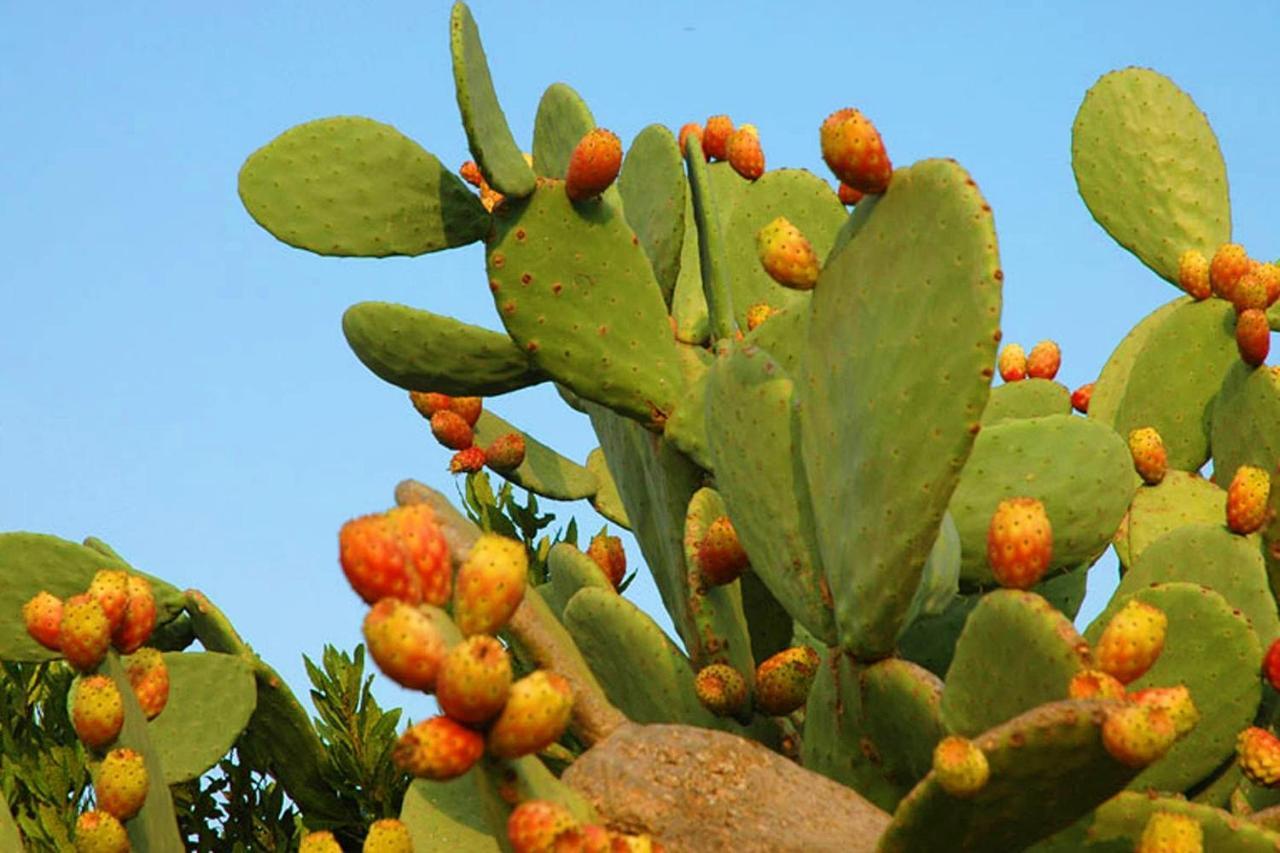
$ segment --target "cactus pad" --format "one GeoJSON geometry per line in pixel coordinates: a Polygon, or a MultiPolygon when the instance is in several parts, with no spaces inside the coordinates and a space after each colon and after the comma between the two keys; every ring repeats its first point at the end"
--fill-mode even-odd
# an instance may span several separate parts
{"type": "Polygon", "coordinates": [[[617,183],[627,221],[637,236],[650,262],[653,272],[666,301],[670,305],[678,276],[683,242],[686,231],[684,219],[687,187],[676,139],[665,126],[654,124],[643,129],[633,141],[626,155],[617,183]]]}
{"type": "Polygon", "coordinates": [[[1117,552],[1126,566],[1133,564],[1147,547],[1171,531],[1188,524],[1221,524],[1225,519],[1226,493],[1210,481],[1195,474],[1178,471],[1169,471],[1160,485],[1140,487],[1134,496],[1125,523],[1117,533],[1117,552]]]}
{"type": "Polygon", "coordinates": [[[566,458],[490,411],[484,410],[474,426],[474,439],[477,445],[486,446],[499,437],[516,431],[524,435],[525,455],[523,462],[512,471],[500,472],[499,475],[527,490],[557,500],[575,500],[594,497],[600,487],[600,481],[589,469],[566,458]]]}
{"type": "Polygon", "coordinates": [[[538,176],[564,180],[572,152],[583,136],[596,127],[591,111],[577,92],[564,83],[555,83],[548,87],[541,98],[535,118],[532,153],[534,170],[538,176]]]}
{"type": "Polygon", "coordinates": [[[1066,415],[1071,413],[1070,391],[1056,381],[1032,378],[1021,381],[1006,383],[993,388],[982,418],[982,425],[986,427],[1010,419],[1022,419],[1053,415],[1066,415]]]}
{"type": "Polygon", "coordinates": [[[1119,839],[1135,842],[1140,838],[1151,816],[1157,812],[1167,812],[1192,817],[1199,823],[1204,833],[1204,851],[1231,851],[1235,853],[1271,853],[1280,848],[1280,835],[1219,809],[1173,797],[1161,797],[1139,792],[1124,792],[1100,806],[1090,828],[1089,838],[1098,842],[1119,839]]]}
{"type": "Polygon", "coordinates": [[[247,724],[255,708],[257,698],[255,682],[249,665],[239,656],[206,652],[202,653],[168,653],[163,656],[170,680],[169,698],[163,712],[148,724],[148,736],[164,768],[165,784],[174,784],[197,778],[216,764],[231,748],[247,724]]]}

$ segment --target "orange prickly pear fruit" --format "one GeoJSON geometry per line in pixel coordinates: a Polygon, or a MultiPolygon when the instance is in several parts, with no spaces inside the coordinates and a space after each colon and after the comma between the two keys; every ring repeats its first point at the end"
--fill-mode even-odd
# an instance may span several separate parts
{"type": "Polygon", "coordinates": [[[143,647],[124,661],[126,674],[141,708],[148,720],[153,719],[162,712],[167,703],[170,687],[169,674],[163,656],[157,649],[143,647]]]}
{"type": "Polygon", "coordinates": [[[1124,684],[1129,684],[1147,671],[1158,657],[1164,646],[1168,623],[1167,617],[1159,608],[1131,598],[1121,610],[1111,618],[1098,641],[1094,653],[1098,668],[1112,675],[1124,684]]]}
{"type": "Polygon", "coordinates": [[[708,159],[724,160],[728,158],[727,147],[728,141],[734,130],[733,121],[726,115],[717,115],[707,119],[703,132],[702,141],[704,152],[708,159]]]}
{"type": "Polygon", "coordinates": [[[127,821],[140,811],[145,801],[149,782],[143,756],[132,749],[121,748],[110,751],[103,759],[94,782],[95,797],[99,808],[111,814],[121,821],[127,821]]]}
{"type": "Polygon", "coordinates": [[[1280,691],[1280,637],[1271,643],[1264,657],[1263,668],[1264,676],[1273,689],[1280,691]]]}
{"type": "Polygon", "coordinates": [[[721,717],[738,716],[746,711],[749,697],[746,680],[739,671],[732,666],[722,663],[715,663],[702,668],[695,677],[695,693],[702,704],[715,715],[721,717]]]}
{"type": "Polygon", "coordinates": [[[757,328],[777,311],[767,303],[757,303],[748,308],[746,316],[746,320],[748,331],[753,331],[757,328]]]}
{"type": "Polygon", "coordinates": [[[483,469],[487,459],[486,453],[482,448],[473,445],[454,454],[450,461],[449,468],[450,472],[455,474],[464,473],[474,473],[483,469]]]}
{"type": "Polygon", "coordinates": [[[609,579],[615,589],[620,585],[626,574],[626,555],[620,537],[608,535],[603,529],[590,542],[586,553],[602,570],[609,579]]]}
{"type": "Polygon", "coordinates": [[[784,716],[802,707],[806,702],[809,690],[817,673],[819,658],[816,652],[808,646],[796,646],[777,653],[760,664],[755,675],[756,692],[755,699],[757,709],[768,716],[784,716]]]}
{"type": "Polygon", "coordinates": [[[85,592],[70,598],[64,603],[58,641],[63,655],[72,666],[83,673],[97,668],[104,659],[111,644],[111,634],[109,621],[98,600],[85,592]]]}
{"type": "Polygon", "coordinates": [[[1267,521],[1268,503],[1271,486],[1269,475],[1265,469],[1245,465],[1238,468],[1228,488],[1226,508],[1227,525],[1234,533],[1248,535],[1261,529],[1267,521]]]}
{"type": "Polygon", "coordinates": [[[449,600],[452,582],[452,566],[448,547],[432,509],[423,503],[392,508],[386,514],[409,571],[416,576],[422,602],[442,607],[449,600]]]}
{"type": "Polygon", "coordinates": [[[599,196],[614,182],[618,175],[622,164],[622,147],[619,137],[608,129],[596,128],[587,133],[577,144],[571,154],[565,180],[566,193],[572,201],[582,201],[599,196]]]}
{"type": "Polygon", "coordinates": [[[1274,263],[1261,263],[1251,272],[1262,281],[1266,292],[1266,307],[1270,307],[1280,296],[1280,266],[1274,263]]]}
{"type": "Polygon", "coordinates": [[[1203,830],[1198,820],[1192,816],[1163,811],[1156,811],[1149,817],[1135,849],[1135,853],[1204,853],[1203,830]]]}
{"type": "Polygon", "coordinates": [[[1238,314],[1250,309],[1264,311],[1269,306],[1267,285],[1259,271],[1262,269],[1260,264],[1253,270],[1246,273],[1238,279],[1232,291],[1232,303],[1238,314]]]}
{"type": "Polygon", "coordinates": [[[1074,675],[1068,685],[1068,696],[1072,699],[1108,699],[1119,700],[1125,698],[1125,687],[1118,679],[1106,672],[1095,669],[1089,669],[1078,672],[1074,675]]]}
{"type": "Polygon", "coordinates": [[[464,636],[497,633],[507,622],[523,600],[527,583],[528,559],[524,544],[496,534],[482,534],[475,543],[457,573],[453,615],[455,623],[464,636]]]}
{"type": "Polygon", "coordinates": [[[117,629],[124,617],[129,596],[128,587],[128,573],[123,570],[99,570],[94,576],[88,588],[87,592],[97,598],[109,620],[113,632],[117,629]]]}
{"type": "Polygon", "coordinates": [[[709,525],[703,538],[698,544],[696,553],[698,566],[704,579],[710,584],[716,586],[728,584],[737,579],[749,566],[749,559],[741,544],[735,529],[727,516],[719,516],[709,525]]]}
{"type": "Polygon", "coordinates": [[[1256,727],[1249,727],[1238,735],[1236,748],[1239,764],[1245,776],[1256,785],[1273,788],[1280,787],[1280,740],[1267,729],[1256,727]]]}
{"type": "Polygon", "coordinates": [[[1238,350],[1243,361],[1254,367],[1262,365],[1265,361],[1269,352],[1270,330],[1266,314],[1263,310],[1251,309],[1242,312],[1238,315],[1236,323],[1236,339],[1238,350]]]}
{"type": "Polygon", "coordinates": [[[396,766],[415,777],[441,781],[458,777],[469,770],[483,756],[485,736],[445,716],[438,716],[418,723],[406,730],[392,749],[392,759],[396,766]]]}
{"type": "Polygon", "coordinates": [[[772,279],[785,287],[798,290],[811,290],[816,283],[820,270],[820,263],[816,253],[807,238],[785,217],[779,216],[757,231],[757,254],[762,266],[772,279]]]}
{"type": "Polygon", "coordinates": [[[538,752],[560,738],[568,724],[573,704],[573,693],[568,681],[561,676],[546,670],[538,670],[514,682],[511,688],[505,705],[489,730],[487,743],[490,754],[502,758],[516,758],[538,752]]]}
{"type": "Polygon", "coordinates": [[[129,654],[139,649],[147,642],[155,628],[158,616],[156,602],[149,582],[143,577],[130,574],[127,582],[128,600],[123,617],[112,636],[112,641],[118,651],[124,654],[129,654]]]}
{"type": "Polygon", "coordinates": [[[821,150],[824,160],[841,182],[863,193],[880,194],[887,190],[892,174],[892,167],[879,132],[865,116],[855,109],[845,108],[832,113],[822,124],[820,131],[821,150]]]}
{"type": "Polygon", "coordinates": [[[943,738],[934,748],[932,770],[935,780],[952,796],[962,798],[973,796],[984,787],[990,777],[990,768],[984,752],[972,740],[954,735],[943,738]]]}
{"type": "Polygon", "coordinates": [[[340,559],[345,575],[355,591],[366,603],[373,604],[383,598],[392,597],[414,604],[425,602],[438,606],[447,602],[451,591],[452,569],[448,548],[431,507],[422,504],[394,508],[383,514],[372,514],[348,521],[339,532],[340,559]]]}
{"type": "Polygon", "coordinates": [[[1156,485],[1162,481],[1167,471],[1167,452],[1159,433],[1151,426],[1130,431],[1128,442],[1136,471],[1148,485],[1156,485]]]}
{"type": "Polygon", "coordinates": [[[1189,690],[1183,684],[1170,687],[1160,687],[1146,688],[1128,695],[1128,699],[1134,703],[1158,709],[1168,714],[1174,725],[1177,736],[1181,737],[1191,731],[1200,720],[1200,715],[1191,698],[1189,690]]]}
{"type": "Polygon", "coordinates": [[[74,840],[76,853],[129,853],[131,846],[127,833],[120,821],[110,814],[101,810],[92,810],[79,815],[76,823],[74,840]]]}
{"type": "Polygon", "coordinates": [[[409,394],[411,402],[416,410],[425,418],[429,420],[437,411],[450,411],[453,397],[435,392],[410,391],[409,394]]]}
{"type": "Polygon", "coordinates": [[[499,472],[508,472],[513,471],[523,463],[526,452],[526,444],[523,434],[516,432],[511,432],[497,437],[484,452],[486,464],[492,469],[499,472]]]}
{"type": "Polygon", "coordinates": [[[1084,414],[1088,414],[1090,400],[1094,389],[1095,383],[1092,382],[1084,384],[1071,393],[1071,406],[1078,412],[1084,414]]]}
{"type": "Polygon", "coordinates": [[[837,191],[838,197],[841,203],[847,206],[852,206],[857,204],[863,197],[864,193],[852,187],[845,183],[840,182],[837,191]]]}
{"type": "Polygon", "coordinates": [[[327,830],[306,833],[300,842],[299,853],[342,853],[342,849],[333,833],[327,830]]]}
{"type": "Polygon", "coordinates": [[[376,603],[364,619],[363,632],[370,654],[384,674],[403,687],[418,690],[430,690],[434,688],[438,672],[445,653],[445,639],[428,611],[394,598],[385,598],[376,603]]]}
{"type": "Polygon", "coordinates": [[[1038,343],[1033,347],[1027,358],[1027,375],[1032,378],[1038,378],[1051,380],[1055,378],[1060,367],[1061,361],[1061,355],[1059,347],[1054,341],[1046,340],[1038,343]]]}
{"type": "Polygon", "coordinates": [[[1025,590],[1035,585],[1048,569],[1052,559],[1053,547],[1052,527],[1045,508],[1038,499],[1027,497],[1014,497],[1000,502],[992,516],[987,535],[987,549],[988,561],[995,579],[1004,587],[1025,590]]]}
{"type": "Polygon", "coordinates": [[[470,427],[474,427],[483,411],[483,397],[470,396],[472,397],[450,397],[449,409],[460,416],[470,427]]]}
{"type": "Polygon", "coordinates": [[[459,170],[459,174],[465,181],[478,188],[487,183],[484,178],[477,164],[473,161],[468,160],[462,164],[459,170]]]}
{"type": "Polygon", "coordinates": [[[615,833],[612,842],[611,853],[663,853],[664,847],[646,834],[635,835],[622,833],[615,833]]]}
{"type": "Polygon", "coordinates": [[[604,827],[596,824],[588,824],[563,830],[556,837],[552,849],[553,853],[611,853],[614,847],[612,834],[604,827]]]}
{"type": "Polygon", "coordinates": [[[78,678],[72,688],[70,716],[73,727],[80,740],[92,749],[100,749],[110,744],[118,737],[124,721],[124,709],[122,697],[113,680],[105,676],[98,675],[78,678]]]}
{"type": "Polygon", "coordinates": [[[1240,278],[1252,268],[1254,262],[1250,259],[1242,244],[1226,243],[1218,247],[1210,262],[1209,274],[1212,293],[1217,296],[1230,301],[1236,284],[1240,278]]]}
{"type": "Polygon", "coordinates": [[[514,853],[547,853],[554,850],[555,839],[563,833],[578,827],[578,822],[566,808],[554,802],[542,800],[530,800],[518,805],[508,817],[507,834],[514,853]]]}
{"type": "Polygon", "coordinates": [[[445,447],[455,450],[462,450],[473,445],[474,437],[472,428],[461,415],[451,410],[442,410],[435,413],[430,418],[431,430],[436,439],[445,447]]]}
{"type": "Polygon", "coordinates": [[[43,590],[24,604],[22,613],[27,632],[34,639],[46,648],[59,652],[59,634],[63,611],[63,601],[47,591],[43,590]]]}
{"type": "Polygon", "coordinates": [[[440,709],[449,717],[460,722],[475,725],[486,723],[500,713],[507,700],[513,679],[511,662],[507,650],[496,638],[484,634],[478,634],[468,638],[444,655],[436,681],[435,690],[440,709]]]}
{"type": "Polygon", "coordinates": [[[1001,350],[998,360],[998,367],[1002,380],[1006,382],[1020,381],[1027,377],[1027,358],[1022,347],[1017,344],[1008,344],[1001,350]]]}
{"type": "Polygon", "coordinates": [[[727,158],[734,171],[744,178],[753,181],[762,176],[765,170],[765,159],[756,127],[750,124],[744,124],[729,137],[727,145],[727,158]]]}
{"type": "Polygon", "coordinates": [[[371,824],[362,847],[362,853],[413,853],[413,844],[411,835],[407,825],[398,819],[390,818],[384,818],[371,824]]]}
{"type": "Polygon", "coordinates": [[[1200,251],[1195,249],[1187,249],[1179,258],[1178,284],[1186,292],[1198,300],[1204,300],[1213,294],[1210,282],[1210,263],[1200,251]]]}
{"type": "MultiPolygon", "coordinates": [[[[687,141],[691,136],[697,139],[701,146],[703,138],[703,130],[700,124],[694,123],[687,123],[680,128],[678,139],[678,146],[683,156],[685,151],[687,141]]],[[[703,151],[704,159],[708,156],[704,146],[703,151]]]]}
{"type": "Polygon", "coordinates": [[[1102,738],[1104,747],[1113,758],[1129,767],[1140,768],[1148,765],[1162,757],[1178,738],[1174,724],[1167,713],[1160,709],[1140,704],[1127,703],[1107,710],[1102,728],[1102,738]]]}

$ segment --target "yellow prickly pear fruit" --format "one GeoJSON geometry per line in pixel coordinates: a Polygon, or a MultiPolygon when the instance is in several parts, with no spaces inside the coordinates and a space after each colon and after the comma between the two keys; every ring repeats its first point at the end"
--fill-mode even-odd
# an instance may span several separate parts
{"type": "Polygon", "coordinates": [[[523,543],[495,534],[484,534],[476,542],[458,570],[454,596],[454,621],[465,636],[477,634],[496,634],[507,622],[523,600],[527,583],[528,559],[523,543]]]}

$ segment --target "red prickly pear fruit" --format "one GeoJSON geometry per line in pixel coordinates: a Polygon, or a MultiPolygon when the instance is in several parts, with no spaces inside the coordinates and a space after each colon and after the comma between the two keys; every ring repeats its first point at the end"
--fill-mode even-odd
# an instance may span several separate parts
{"type": "Polygon", "coordinates": [[[983,750],[967,738],[952,735],[944,738],[936,745],[933,753],[932,772],[935,779],[946,792],[957,798],[966,798],[975,795],[985,786],[990,776],[989,764],[983,750]]]}
{"type": "Polygon", "coordinates": [[[1057,344],[1051,340],[1044,340],[1035,345],[1027,357],[1027,375],[1032,378],[1037,378],[1051,380],[1056,377],[1061,363],[1061,352],[1057,344]]]}
{"type": "Polygon", "coordinates": [[[999,502],[992,516],[987,533],[987,556],[994,577],[1003,587],[1024,590],[1033,587],[1049,568],[1053,553],[1053,535],[1051,523],[1043,504],[1038,499],[1027,497],[1016,497],[999,502]]]}
{"type": "Polygon", "coordinates": [[[1270,330],[1266,314],[1263,310],[1251,309],[1242,312],[1238,315],[1236,323],[1236,340],[1239,353],[1243,361],[1251,366],[1256,367],[1264,363],[1269,352],[1270,330]]]}
{"type": "Polygon", "coordinates": [[[880,135],[872,123],[856,109],[846,108],[833,113],[825,119],[820,128],[820,144],[824,160],[839,180],[852,188],[867,194],[882,194],[888,187],[892,173],[892,167],[880,135]]]}
{"type": "Polygon", "coordinates": [[[429,420],[437,411],[450,411],[453,397],[435,392],[428,392],[410,391],[409,394],[411,402],[416,410],[425,418],[429,420]]]}
{"type": "Polygon", "coordinates": [[[487,460],[486,452],[481,448],[474,445],[457,452],[451,459],[449,466],[450,472],[454,474],[467,473],[474,473],[482,470],[487,460]]]}
{"type": "Polygon", "coordinates": [[[109,621],[98,600],[85,592],[70,598],[64,603],[58,641],[62,654],[73,667],[82,672],[87,672],[97,668],[104,658],[111,644],[111,634],[109,621]]]}
{"type": "Polygon", "coordinates": [[[1074,410],[1083,414],[1087,414],[1089,409],[1089,403],[1096,383],[1091,382],[1084,384],[1071,393],[1071,404],[1074,410]]]}
{"type": "Polygon", "coordinates": [[[1269,306],[1267,284],[1259,273],[1261,265],[1239,278],[1232,292],[1232,300],[1233,306],[1238,314],[1246,310],[1255,310],[1264,311],[1269,306]]]}
{"type": "Polygon", "coordinates": [[[1109,621],[1095,647],[1094,655],[1098,668],[1112,675],[1126,685],[1141,677],[1154,663],[1164,647],[1168,624],[1167,616],[1159,608],[1131,598],[1109,621]]]}
{"type": "Polygon", "coordinates": [[[441,781],[458,777],[466,772],[479,761],[484,751],[484,736],[477,732],[445,716],[437,716],[416,724],[405,731],[392,750],[392,759],[396,766],[415,777],[441,781]]]}
{"type": "Polygon", "coordinates": [[[1108,709],[1102,727],[1102,740],[1105,749],[1114,759],[1127,766],[1135,768],[1145,767],[1163,756],[1177,739],[1176,729],[1168,714],[1160,709],[1133,703],[1128,703],[1108,709]]]}
{"type": "Polygon", "coordinates": [[[1204,847],[1203,830],[1198,820],[1192,816],[1163,811],[1156,811],[1149,817],[1135,849],[1135,853],[1203,853],[1204,847]]]}
{"type": "Polygon", "coordinates": [[[94,791],[98,807],[125,822],[133,817],[141,810],[147,795],[149,780],[143,756],[132,749],[120,748],[111,751],[104,757],[94,780],[94,791]]]}
{"type": "Polygon", "coordinates": [[[107,812],[100,810],[92,810],[79,815],[76,823],[74,840],[76,853],[129,853],[131,846],[126,830],[119,820],[107,812]]]}
{"type": "Polygon", "coordinates": [[[409,689],[429,691],[435,686],[438,672],[446,650],[444,638],[428,611],[394,598],[385,598],[376,603],[364,619],[363,632],[370,654],[383,673],[398,684],[409,689]]]}
{"type": "Polygon", "coordinates": [[[556,840],[561,834],[578,826],[578,822],[566,808],[554,802],[541,800],[530,800],[518,805],[508,817],[507,834],[514,853],[550,853],[556,840]]]}
{"type": "Polygon", "coordinates": [[[386,818],[375,821],[371,824],[362,847],[362,853],[413,853],[413,844],[411,835],[407,825],[400,820],[392,818],[386,818]]]}
{"type": "Polygon", "coordinates": [[[138,651],[149,639],[156,626],[158,616],[156,602],[149,582],[143,577],[136,575],[128,575],[128,600],[122,620],[112,635],[112,641],[116,649],[125,655],[138,651]]]}
{"type": "Polygon", "coordinates": [[[526,443],[523,434],[518,432],[511,432],[497,437],[485,451],[486,464],[492,469],[500,473],[504,473],[513,471],[523,464],[526,452],[526,443]]]}
{"type": "Polygon", "coordinates": [[[1136,471],[1148,485],[1157,485],[1163,480],[1167,470],[1167,452],[1162,439],[1157,431],[1150,426],[1130,431],[1128,438],[1128,443],[1136,471]]]}
{"type": "Polygon", "coordinates": [[[756,127],[746,123],[732,133],[727,144],[727,159],[734,171],[744,178],[753,181],[762,176],[765,170],[765,159],[756,127]]]}
{"type": "Polygon", "coordinates": [[[124,707],[121,695],[113,680],[105,676],[98,675],[78,678],[72,688],[70,716],[73,727],[80,740],[92,749],[100,749],[110,744],[118,737],[124,722],[124,707]]]}
{"type": "Polygon", "coordinates": [[[339,533],[340,559],[346,577],[357,594],[369,605],[391,596],[415,605],[423,601],[438,606],[448,602],[452,580],[449,550],[431,509],[423,503],[395,508],[384,514],[372,514],[346,522],[339,533]]]}
{"type": "Polygon", "coordinates": [[[572,201],[582,201],[599,196],[617,179],[622,163],[622,147],[619,137],[607,129],[595,128],[582,137],[571,153],[565,180],[565,192],[572,201]]]}
{"type": "Polygon", "coordinates": [[[1266,787],[1280,787],[1280,740],[1266,728],[1250,727],[1238,734],[1236,749],[1239,764],[1245,776],[1254,784],[1266,787]]]}
{"type": "Polygon", "coordinates": [[[998,360],[998,369],[1003,382],[1010,382],[1021,381],[1027,377],[1027,358],[1022,347],[1017,344],[1009,344],[1002,348],[998,360]]]}
{"type": "Polygon", "coordinates": [[[473,161],[467,160],[459,169],[459,174],[466,182],[478,188],[487,183],[482,174],[477,164],[473,161]]]}
{"type": "Polygon", "coordinates": [[[704,579],[711,585],[717,586],[732,583],[749,567],[749,558],[742,546],[735,529],[727,516],[720,516],[709,525],[704,536],[698,544],[696,553],[698,566],[704,579]]]}
{"type": "Polygon", "coordinates": [[[728,158],[727,146],[730,137],[734,131],[733,121],[726,115],[717,115],[707,119],[703,132],[702,141],[704,152],[708,159],[724,160],[728,158]]]}
{"type": "Polygon", "coordinates": [[[462,416],[451,410],[440,410],[430,417],[431,431],[439,443],[452,450],[462,450],[473,445],[474,439],[474,434],[471,427],[462,416]]]}
{"type": "Polygon", "coordinates": [[[306,833],[300,842],[299,853],[342,853],[342,848],[333,833],[327,830],[306,833]]]}
{"type": "Polygon", "coordinates": [[[1212,293],[1221,298],[1231,301],[1234,288],[1239,279],[1252,268],[1254,262],[1250,259],[1242,244],[1226,243],[1218,247],[1210,261],[1209,274],[1212,293]]]}
{"type": "Polygon", "coordinates": [[[811,290],[816,283],[820,270],[820,262],[810,242],[786,217],[779,216],[757,231],[757,254],[762,266],[772,279],[785,287],[797,290],[811,290]]]}
{"type": "Polygon", "coordinates": [[[108,618],[113,632],[117,629],[124,617],[129,597],[128,584],[128,573],[123,570],[101,570],[95,573],[86,592],[97,598],[108,618]]]}
{"type": "Polygon", "coordinates": [[[460,722],[476,725],[486,723],[500,713],[507,700],[513,680],[512,668],[507,649],[494,637],[482,633],[468,638],[444,655],[436,681],[435,690],[440,709],[449,717],[460,722]]]}
{"type": "Polygon", "coordinates": [[[1274,263],[1261,263],[1253,270],[1253,274],[1262,281],[1266,292],[1266,308],[1270,306],[1280,299],[1280,266],[1274,263]]]}
{"type": "Polygon", "coordinates": [[[804,705],[818,668],[819,660],[818,654],[809,646],[796,646],[777,653],[760,664],[755,675],[756,694],[755,698],[757,710],[769,716],[786,716],[804,705]]]}
{"type": "Polygon", "coordinates": [[[1088,669],[1076,673],[1069,682],[1068,689],[1068,696],[1072,699],[1099,699],[1120,700],[1125,698],[1125,686],[1113,676],[1103,671],[1095,669],[1088,669]]]}
{"type": "Polygon", "coordinates": [[[448,547],[432,509],[423,503],[392,508],[386,514],[405,560],[409,572],[417,577],[416,587],[420,590],[420,601],[436,606],[444,606],[450,598],[452,582],[452,564],[448,547]]]}
{"type": "Polygon", "coordinates": [[[505,706],[490,728],[487,743],[490,754],[502,758],[516,758],[538,752],[558,740],[568,725],[574,701],[572,688],[566,679],[555,673],[545,670],[538,670],[514,682],[511,688],[505,706]]]}
{"type": "Polygon", "coordinates": [[[464,636],[479,634],[496,634],[507,622],[523,600],[527,583],[528,561],[527,553],[522,543],[496,534],[482,534],[458,570],[454,600],[454,621],[464,636]]]}
{"type": "Polygon", "coordinates": [[[857,204],[864,196],[863,192],[852,187],[845,183],[840,182],[838,187],[837,194],[840,202],[847,206],[852,206],[857,204]]]}
{"type": "Polygon", "coordinates": [[[449,410],[459,415],[470,427],[474,427],[483,411],[483,398],[475,396],[469,397],[450,397],[449,410]]]}
{"type": "Polygon", "coordinates": [[[613,849],[613,836],[605,827],[595,824],[588,824],[563,830],[556,836],[552,849],[553,853],[610,853],[613,849]]]}
{"type": "Polygon", "coordinates": [[[1276,638],[1270,645],[1264,657],[1263,666],[1263,675],[1274,690],[1280,691],[1280,638],[1276,638]]]}
{"type": "Polygon", "coordinates": [[[140,649],[124,661],[126,674],[141,708],[148,720],[153,719],[161,713],[166,706],[170,688],[169,672],[163,656],[157,649],[144,647],[140,649]]]}
{"type": "Polygon", "coordinates": [[[1186,292],[1197,300],[1207,299],[1212,293],[1210,281],[1210,264],[1201,251],[1194,249],[1188,249],[1182,253],[1179,259],[1178,284],[1186,292]]]}
{"type": "Polygon", "coordinates": [[[753,331],[766,321],[770,317],[776,313],[776,309],[766,303],[758,303],[749,307],[746,314],[746,320],[748,331],[753,331]]]}
{"type": "Polygon", "coordinates": [[[1227,525],[1232,532],[1242,535],[1249,535],[1261,529],[1267,522],[1269,497],[1271,488],[1270,476],[1266,470],[1253,466],[1244,465],[1238,468],[1228,488],[1226,507],[1227,525]]]}
{"type": "Polygon", "coordinates": [[[44,647],[54,651],[60,651],[59,635],[64,606],[62,600],[43,590],[24,604],[22,612],[26,629],[29,635],[44,647]]]}
{"type": "MultiPolygon", "coordinates": [[[[696,123],[687,123],[680,128],[678,138],[678,146],[683,156],[686,149],[686,143],[691,136],[697,139],[702,146],[703,135],[704,137],[702,126],[696,123]]],[[[708,156],[704,146],[703,150],[704,160],[708,156]]]]}
{"type": "Polygon", "coordinates": [[[1181,737],[1191,731],[1200,720],[1200,715],[1192,700],[1189,689],[1183,685],[1177,685],[1172,687],[1160,687],[1146,688],[1132,693],[1128,697],[1131,702],[1160,710],[1167,714],[1174,725],[1176,736],[1181,737]]]}
{"type": "Polygon", "coordinates": [[[746,680],[739,671],[732,666],[722,663],[714,663],[699,670],[695,678],[695,693],[702,704],[713,714],[719,717],[739,716],[746,711],[749,695],[746,680]]]}
{"type": "Polygon", "coordinates": [[[586,553],[602,570],[616,589],[620,585],[626,574],[626,555],[620,537],[607,535],[602,529],[590,542],[586,553]]]}

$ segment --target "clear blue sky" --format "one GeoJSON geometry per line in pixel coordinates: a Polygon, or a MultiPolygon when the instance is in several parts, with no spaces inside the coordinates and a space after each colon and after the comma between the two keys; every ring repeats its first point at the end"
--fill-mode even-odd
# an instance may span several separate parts
{"type": "MultiPolygon", "coordinates": [[[[247,154],[293,124],[333,114],[363,114],[395,125],[452,165],[467,159],[449,72],[446,2],[239,4],[0,4],[0,422],[0,528],[103,537],[139,567],[208,593],[295,687],[306,685],[299,654],[357,643],[363,610],[337,565],[336,531],[347,517],[388,507],[395,482],[411,475],[451,492],[447,459],[400,392],[367,373],[345,346],[338,320],[348,304],[367,299],[404,302],[500,329],[484,284],[480,248],[388,261],[321,259],[279,244],[251,221],[236,198],[236,172],[247,154]]],[[[1129,326],[1174,294],[1094,225],[1075,191],[1068,158],[1070,125],[1084,91],[1105,71],[1138,63],[1172,76],[1210,116],[1228,160],[1237,239],[1263,258],[1280,256],[1276,219],[1280,10],[1266,1],[1225,3],[1212,13],[1193,3],[835,3],[787,5],[655,2],[646,4],[474,3],[499,93],[516,136],[527,146],[537,101],[545,85],[564,80],[581,91],[601,123],[628,139],[649,122],[678,125],[719,112],[758,126],[770,166],[803,166],[823,174],[816,126],[834,108],[856,105],[878,123],[895,164],[952,155],[969,169],[994,208],[1005,274],[1005,340],[1027,343],[1053,336],[1065,352],[1061,380],[1073,387],[1092,379],[1129,326]]],[[[540,388],[492,402],[492,408],[578,460],[595,444],[585,423],[540,388]]],[[[426,702],[382,681],[378,694],[421,715],[426,702]]],[[[600,522],[578,505],[564,509],[592,531],[600,522]]],[[[635,586],[642,605],[656,606],[651,584],[635,586]]],[[[1098,568],[1094,586],[1105,590],[1114,570],[1098,568]]]]}

